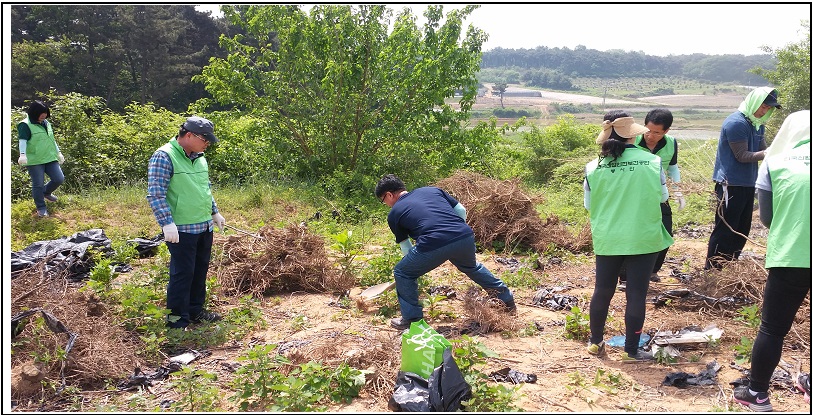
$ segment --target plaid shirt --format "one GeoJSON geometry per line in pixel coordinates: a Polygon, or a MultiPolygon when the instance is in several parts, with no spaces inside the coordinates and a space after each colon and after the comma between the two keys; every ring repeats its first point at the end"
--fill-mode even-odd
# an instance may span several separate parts
{"type": "MultiPolygon", "coordinates": [[[[173,174],[173,166],[168,154],[161,150],[156,150],[149,161],[148,170],[148,190],[147,199],[160,227],[173,223],[170,208],[166,200],[167,190],[169,185],[170,179],[173,174]]],[[[177,225],[178,231],[186,233],[197,234],[209,231],[213,231],[213,220],[194,224],[177,225]]],[[[213,197],[212,202],[212,214],[219,212],[213,197]]],[[[202,153],[193,153],[189,158],[193,160],[204,155],[202,153]]],[[[211,181],[209,184],[211,188],[211,181]]]]}

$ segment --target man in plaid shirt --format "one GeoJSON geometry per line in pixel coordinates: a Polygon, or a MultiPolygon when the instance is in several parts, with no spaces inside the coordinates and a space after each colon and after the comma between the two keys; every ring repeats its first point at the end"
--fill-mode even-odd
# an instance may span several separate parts
{"type": "Polygon", "coordinates": [[[148,190],[147,199],[158,223],[161,227],[171,256],[169,265],[170,277],[167,289],[167,307],[171,312],[167,319],[167,327],[186,328],[190,323],[219,320],[221,316],[217,313],[203,309],[206,293],[206,279],[210,262],[214,225],[222,231],[225,225],[225,219],[219,212],[212,194],[208,173],[208,165],[203,153],[210,144],[218,141],[213,132],[213,123],[207,119],[192,115],[183,123],[177,136],[154,152],[149,161],[148,172],[148,190]]]}

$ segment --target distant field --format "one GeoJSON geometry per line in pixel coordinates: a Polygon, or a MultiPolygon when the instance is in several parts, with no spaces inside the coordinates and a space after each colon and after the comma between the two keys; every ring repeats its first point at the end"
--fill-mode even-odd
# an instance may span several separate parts
{"type": "Polygon", "coordinates": [[[623,98],[627,97],[636,98],[655,95],[705,95],[712,96],[722,94],[740,94],[744,96],[748,92],[747,88],[729,83],[717,84],[688,79],[664,77],[658,78],[625,77],[623,78],[575,78],[572,82],[579,92],[599,96],[605,93],[616,98],[623,98]]]}
{"type": "MultiPolygon", "coordinates": [[[[636,78],[607,80],[615,89],[608,88],[607,95],[598,92],[597,85],[602,85],[603,79],[585,78],[585,83],[594,86],[578,91],[557,91],[529,88],[519,85],[509,85],[509,90],[539,90],[541,97],[519,97],[505,96],[501,101],[499,96],[491,93],[492,84],[484,84],[488,89],[484,96],[478,97],[473,107],[472,116],[473,120],[487,119],[493,115],[493,109],[501,107],[519,109],[536,110],[541,116],[527,120],[541,126],[549,125],[565,112],[556,109],[572,104],[570,113],[578,120],[587,123],[598,123],[608,109],[624,109],[637,119],[642,119],[651,108],[662,107],[669,108],[675,116],[675,123],[673,128],[698,130],[697,138],[716,137],[716,133],[725,117],[736,109],[748,90],[737,86],[705,84],[694,81],[676,80],[667,85],[663,79],[645,78],[636,78]],[[658,84],[684,93],[619,99],[619,95],[637,91],[650,90],[658,84]]],[[[516,122],[516,118],[498,118],[499,124],[516,122]]]]}

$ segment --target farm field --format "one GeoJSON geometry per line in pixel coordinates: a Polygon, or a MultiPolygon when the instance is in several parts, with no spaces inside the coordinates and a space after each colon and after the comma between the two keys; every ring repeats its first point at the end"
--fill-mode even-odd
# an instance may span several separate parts
{"type": "MultiPolygon", "coordinates": [[[[600,123],[605,109],[625,109],[642,122],[646,112],[653,108],[662,107],[670,109],[676,115],[672,133],[684,129],[713,131],[711,137],[716,138],[723,120],[739,105],[747,91],[728,92],[715,94],[688,94],[653,96],[634,99],[620,99],[576,93],[543,90],[540,97],[523,97],[507,96],[503,98],[502,105],[506,108],[533,110],[539,111],[541,115],[537,118],[530,117],[528,121],[541,126],[549,125],[554,122],[558,115],[550,104],[557,104],[592,105],[592,111],[577,112],[573,114],[577,120],[587,123],[600,123]]],[[[491,93],[494,84],[485,84],[488,89],[484,96],[478,96],[471,110],[485,112],[501,106],[500,97],[491,93]]],[[[498,118],[498,123],[512,123],[516,120],[509,118],[498,118]]],[[[510,85],[507,91],[531,90],[510,85]]]]}

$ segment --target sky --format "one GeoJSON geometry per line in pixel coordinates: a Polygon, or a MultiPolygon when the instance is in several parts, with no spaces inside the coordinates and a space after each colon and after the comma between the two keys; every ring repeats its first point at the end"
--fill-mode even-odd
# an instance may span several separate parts
{"type": "MultiPolygon", "coordinates": [[[[501,4],[496,3],[484,4],[470,15],[466,22],[485,31],[490,36],[483,46],[483,52],[499,47],[510,49],[532,49],[538,46],[574,48],[579,45],[602,51],[613,49],[642,52],[648,55],[662,56],[701,53],[713,55],[730,54],[752,55],[765,53],[760,47],[782,48],[790,43],[796,43],[803,38],[801,20],[811,18],[811,2],[787,4],[750,3],[641,3],[609,4],[597,3],[535,4],[523,3],[501,4]]],[[[388,4],[396,12],[406,7],[412,8],[412,13],[420,16],[427,5],[415,3],[388,4]]],[[[458,8],[470,3],[444,4],[444,13],[452,8],[458,8]]],[[[216,10],[218,6],[213,4],[199,6],[207,10],[216,10]]]]}

